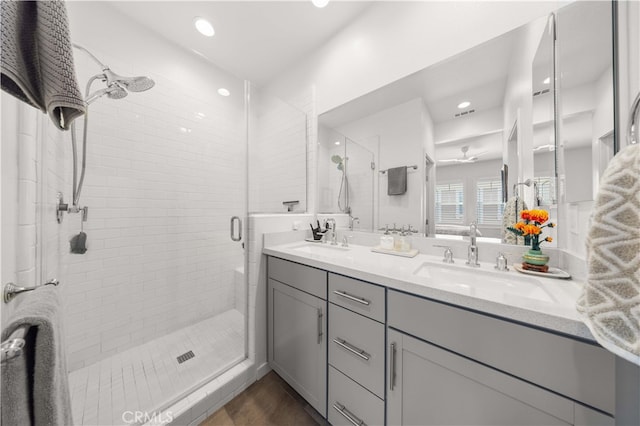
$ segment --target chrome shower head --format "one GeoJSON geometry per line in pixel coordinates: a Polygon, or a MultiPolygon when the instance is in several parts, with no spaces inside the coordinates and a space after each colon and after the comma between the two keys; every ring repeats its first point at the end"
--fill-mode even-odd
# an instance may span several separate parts
{"type": "Polygon", "coordinates": [[[128,77],[124,77],[119,75],[115,73],[107,67],[103,71],[106,78],[107,84],[110,85],[113,83],[118,83],[127,90],[133,92],[139,92],[148,90],[155,86],[155,82],[151,78],[144,76],[128,77]]]}
{"type": "Polygon", "coordinates": [[[101,97],[105,95],[111,99],[121,99],[127,96],[128,93],[123,87],[116,83],[114,83],[108,87],[98,90],[97,90],[87,97],[86,102],[88,106],[90,104],[101,97]]]}
{"type": "Polygon", "coordinates": [[[334,155],[331,157],[331,161],[336,164],[337,164],[337,169],[341,171],[345,170],[344,169],[344,165],[343,161],[344,161],[342,157],[338,155],[334,155]]]}

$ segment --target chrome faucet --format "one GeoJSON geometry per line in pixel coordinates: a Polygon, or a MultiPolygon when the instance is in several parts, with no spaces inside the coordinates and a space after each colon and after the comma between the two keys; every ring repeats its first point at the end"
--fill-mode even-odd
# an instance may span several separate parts
{"type": "Polygon", "coordinates": [[[331,245],[338,245],[337,241],[336,224],[335,219],[331,218],[325,220],[325,227],[327,230],[331,229],[330,233],[331,245]]]}
{"type": "Polygon", "coordinates": [[[478,248],[476,244],[477,226],[476,222],[471,222],[469,232],[470,240],[470,244],[468,248],[468,259],[466,264],[473,267],[479,267],[478,258],[478,248]]]}

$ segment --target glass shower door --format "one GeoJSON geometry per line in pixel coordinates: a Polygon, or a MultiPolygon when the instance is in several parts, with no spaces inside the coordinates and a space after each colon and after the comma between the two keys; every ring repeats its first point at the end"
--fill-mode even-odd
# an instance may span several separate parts
{"type": "MultiPolygon", "coordinates": [[[[74,422],[78,424],[119,424],[128,420],[122,417],[125,412],[154,412],[167,408],[236,365],[247,357],[247,295],[245,233],[240,237],[237,219],[233,240],[230,236],[230,219],[237,216],[246,225],[248,196],[247,181],[247,95],[244,81],[194,59],[186,59],[185,67],[161,66],[145,55],[128,58],[122,51],[91,34],[76,33],[74,42],[88,46],[96,57],[107,58],[113,70],[131,70],[151,77],[155,82],[153,89],[117,100],[104,97],[91,104],[88,129],[86,177],[79,204],[88,207],[87,221],[82,223],[78,214],[65,213],[62,223],[58,224],[54,213],[58,191],[68,200],[71,192],[72,156],[69,136],[47,126],[39,143],[42,154],[43,234],[42,276],[58,277],[65,298],[64,323],[74,422]],[[69,241],[82,230],[87,234],[87,253],[71,254],[69,241]],[[219,87],[227,88],[229,96],[218,95],[219,87]]],[[[90,58],[76,54],[77,76],[81,86],[99,70],[90,58]]],[[[70,18],[92,19],[95,26],[102,25],[91,4],[72,4],[70,18]]],[[[170,51],[162,39],[144,41],[159,52],[170,51]]],[[[83,119],[78,119],[78,136],[83,134],[83,119]]]]}

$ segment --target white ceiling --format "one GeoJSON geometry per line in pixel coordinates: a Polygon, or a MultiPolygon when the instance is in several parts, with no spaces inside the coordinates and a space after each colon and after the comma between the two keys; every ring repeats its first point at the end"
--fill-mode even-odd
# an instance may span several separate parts
{"type": "Polygon", "coordinates": [[[283,71],[325,43],[334,35],[362,14],[374,2],[366,1],[351,2],[333,1],[323,8],[316,8],[310,0],[288,1],[237,1],[115,1],[109,3],[116,9],[162,37],[190,51],[195,50],[217,66],[242,79],[247,79],[260,86],[264,85],[283,71]],[[195,30],[193,20],[197,16],[206,18],[213,24],[216,34],[212,37],[204,37],[195,30]]]}

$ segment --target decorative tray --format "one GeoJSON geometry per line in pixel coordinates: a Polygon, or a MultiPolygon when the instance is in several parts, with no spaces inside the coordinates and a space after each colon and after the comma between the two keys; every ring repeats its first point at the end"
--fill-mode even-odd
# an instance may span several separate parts
{"type": "Polygon", "coordinates": [[[542,272],[527,270],[522,267],[521,264],[514,264],[513,267],[519,272],[526,274],[540,276],[548,278],[565,279],[570,279],[572,275],[560,269],[552,267],[549,267],[549,270],[546,272],[542,272]]]}
{"type": "Polygon", "coordinates": [[[400,252],[400,251],[384,249],[379,246],[376,246],[371,248],[372,253],[373,252],[392,255],[411,258],[415,257],[419,252],[417,249],[411,249],[410,251],[406,252],[400,252]]]}

